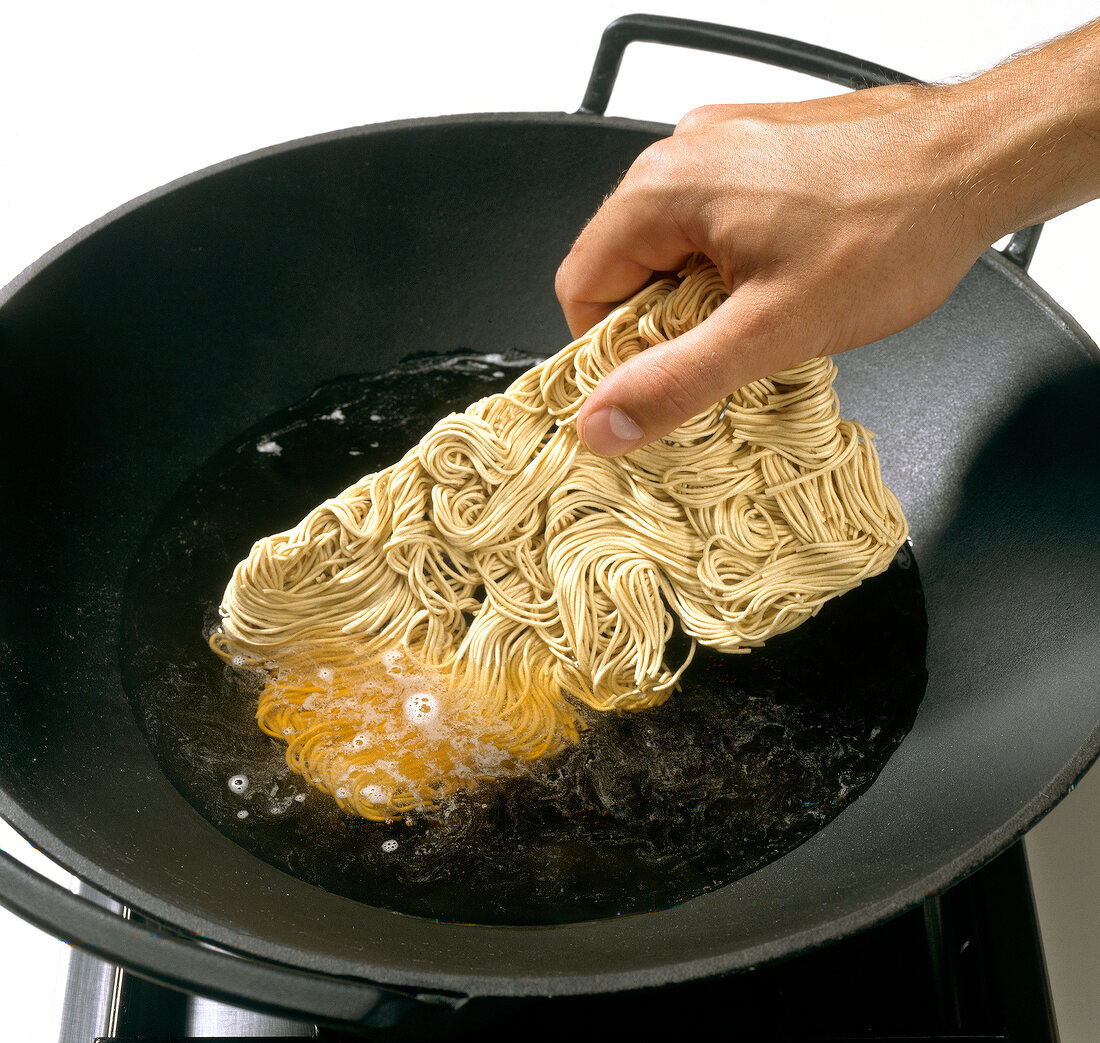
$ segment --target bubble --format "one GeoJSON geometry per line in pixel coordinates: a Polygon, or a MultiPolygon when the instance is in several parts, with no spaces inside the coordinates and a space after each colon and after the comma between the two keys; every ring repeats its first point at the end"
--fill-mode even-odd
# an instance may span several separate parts
{"type": "Polygon", "coordinates": [[[282,732],[283,735],[287,736],[291,735],[293,731],[291,727],[289,726],[283,729],[282,732]]]}
{"type": "Polygon", "coordinates": [[[238,774],[231,777],[228,781],[228,786],[234,793],[242,794],[247,790],[249,783],[248,777],[243,774],[238,774]]]}
{"type": "Polygon", "coordinates": [[[397,649],[390,649],[382,654],[381,661],[384,667],[390,672],[395,672],[395,670],[400,670],[401,652],[397,649]]]}
{"type": "Polygon", "coordinates": [[[382,786],[375,784],[368,784],[360,789],[360,795],[369,802],[376,804],[381,804],[386,802],[387,798],[386,792],[382,786]]]}
{"type": "Polygon", "coordinates": [[[354,736],[351,743],[354,748],[361,749],[366,747],[368,743],[366,735],[362,733],[359,733],[354,736]]]}
{"type": "Polygon", "coordinates": [[[243,809],[237,812],[237,817],[240,819],[244,819],[249,816],[249,812],[243,809]]]}
{"type": "Polygon", "coordinates": [[[369,419],[373,422],[380,422],[383,418],[382,416],[376,413],[372,413],[369,419]]]}
{"type": "Polygon", "coordinates": [[[391,853],[397,849],[399,845],[397,841],[393,839],[388,839],[382,843],[381,847],[384,852],[391,853]]]}
{"type": "Polygon", "coordinates": [[[317,672],[319,680],[327,684],[332,682],[334,678],[334,670],[330,667],[320,667],[317,672]]]}
{"type": "Polygon", "coordinates": [[[297,802],[304,802],[306,798],[306,793],[300,792],[295,794],[293,799],[297,802]]]}
{"type": "Polygon", "coordinates": [[[405,717],[414,723],[421,723],[430,720],[435,714],[438,708],[436,697],[429,692],[417,692],[408,698],[404,704],[405,717]]]}
{"type": "Polygon", "coordinates": [[[350,789],[345,786],[339,786],[335,791],[335,796],[340,799],[346,799],[350,797],[350,789]]]}
{"type": "Polygon", "coordinates": [[[240,654],[232,656],[231,663],[233,667],[242,668],[246,665],[246,660],[244,656],[240,654]]]}

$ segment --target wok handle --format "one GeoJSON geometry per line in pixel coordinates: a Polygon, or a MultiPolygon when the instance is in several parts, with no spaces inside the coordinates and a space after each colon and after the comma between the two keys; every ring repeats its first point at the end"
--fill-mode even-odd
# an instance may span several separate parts
{"type": "Polygon", "coordinates": [[[287,966],[238,956],[197,941],[168,935],[134,919],[126,919],[46,879],[0,849],[0,903],[26,921],[113,964],[117,964],[159,984],[187,992],[198,992],[219,1001],[287,1017],[342,1027],[370,1030],[372,1039],[390,1039],[389,1030],[397,1029],[400,1039],[435,1037],[441,1027],[462,1022],[461,1009],[469,999],[463,995],[414,993],[298,970],[287,966]]]}
{"type": "MultiPolygon", "coordinates": [[[[659,43],[739,57],[811,75],[853,89],[920,81],[895,70],[840,52],[785,37],[713,23],[657,15],[631,14],[612,21],[603,32],[585,93],[578,111],[583,114],[605,115],[627,44],[634,42],[659,43]]],[[[1042,228],[1041,223],[1016,232],[1000,254],[1025,271],[1030,263],[1042,228]]]]}

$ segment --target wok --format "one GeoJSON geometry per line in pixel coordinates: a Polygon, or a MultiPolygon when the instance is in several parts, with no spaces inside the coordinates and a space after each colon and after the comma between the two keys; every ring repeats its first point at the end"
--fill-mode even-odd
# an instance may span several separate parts
{"type": "Polygon", "coordinates": [[[669,128],[602,116],[624,46],[638,38],[744,55],[858,87],[902,78],[889,70],[800,43],[740,30],[637,16],[608,27],[579,113],[447,117],[357,128],[273,147],[194,174],[122,207],[52,251],[0,296],[3,452],[2,588],[0,814],[56,861],[149,920],[125,920],[44,880],[6,856],[0,859],[1,901],[42,928],[162,982],[314,1020],[412,1032],[460,1023],[468,998],[551,996],[642,988],[739,970],[816,947],[891,917],[974,870],[1025,832],[1084,773],[1100,746],[1095,678],[1100,675],[1100,466],[1095,457],[1100,352],[1084,332],[1025,275],[1038,230],[1018,234],[1003,253],[987,252],[940,311],[910,330],[839,360],[843,410],[876,431],[886,479],[907,508],[928,614],[927,691],[911,730],[872,786],[811,839],[741,880],[658,913],[544,927],[483,927],[403,915],[329,893],[270,866],[219,834],[169,782],[137,723],[123,684],[118,645],[131,563],[159,509],[219,446],[348,369],[385,372],[412,356],[455,344],[550,353],[567,337],[552,292],[553,271],[573,237],[637,153],[669,128]]]}

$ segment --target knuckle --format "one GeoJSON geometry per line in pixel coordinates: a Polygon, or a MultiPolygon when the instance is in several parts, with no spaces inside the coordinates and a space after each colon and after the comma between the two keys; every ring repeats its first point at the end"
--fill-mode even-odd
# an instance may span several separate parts
{"type": "Polygon", "coordinates": [[[678,121],[673,134],[682,134],[710,126],[720,118],[720,114],[723,110],[723,106],[712,104],[695,107],[689,111],[678,121]]]}
{"type": "Polygon", "coordinates": [[[632,164],[624,181],[636,183],[667,179],[673,175],[677,162],[678,145],[674,144],[672,138],[664,138],[650,145],[639,154],[632,164]]]}
{"type": "Polygon", "coordinates": [[[646,374],[648,389],[656,406],[662,412],[674,413],[679,418],[678,422],[685,420],[699,413],[707,404],[701,395],[698,381],[682,373],[673,361],[658,355],[649,361],[646,374]]]}
{"type": "Polygon", "coordinates": [[[556,295],[561,302],[567,299],[571,296],[571,288],[570,253],[560,264],[555,275],[554,286],[556,295]]]}

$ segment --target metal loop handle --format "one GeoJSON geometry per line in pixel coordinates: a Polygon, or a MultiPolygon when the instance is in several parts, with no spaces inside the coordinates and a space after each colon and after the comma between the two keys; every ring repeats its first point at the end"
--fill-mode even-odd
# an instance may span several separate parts
{"type": "Polygon", "coordinates": [[[461,1023],[459,1012],[468,1000],[466,996],[430,993],[407,993],[397,989],[332,977],[232,954],[128,920],[48,880],[0,849],[0,877],[2,904],[20,918],[111,963],[117,963],[121,952],[127,970],[163,985],[189,992],[198,991],[221,1002],[244,1005],[285,1017],[304,1018],[324,1024],[370,1030],[378,1040],[386,1038],[386,1029],[401,1024],[405,1040],[418,1030],[431,1037],[448,1026],[461,1023]]]}
{"type": "MultiPolygon", "coordinates": [[[[857,89],[901,83],[919,83],[923,81],[887,67],[840,52],[788,38],[752,30],[666,16],[632,14],[617,19],[608,25],[602,35],[579,113],[599,115],[605,114],[626,47],[633,42],[659,43],[739,57],[811,75],[842,86],[857,89]]],[[[1035,225],[1015,233],[1000,255],[1025,271],[1034,253],[1042,226],[1035,225]]]]}

